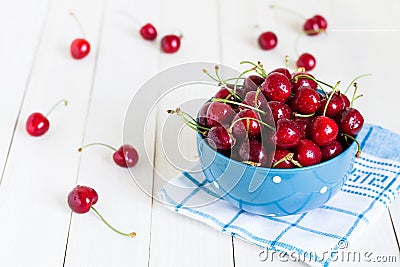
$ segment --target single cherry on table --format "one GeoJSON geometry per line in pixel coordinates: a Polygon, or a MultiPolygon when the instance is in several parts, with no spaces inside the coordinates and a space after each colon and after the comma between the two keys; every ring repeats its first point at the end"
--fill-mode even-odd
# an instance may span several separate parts
{"type": "Polygon", "coordinates": [[[137,236],[135,232],[127,233],[122,232],[118,230],[109,224],[93,205],[97,203],[98,199],[98,194],[92,187],[78,185],[70,191],[67,197],[67,202],[69,206],[72,211],[79,214],[83,214],[93,210],[100,219],[111,229],[117,233],[124,236],[133,237],[137,236]]]}
{"type": "Polygon", "coordinates": [[[168,34],[170,35],[165,35],[161,40],[161,47],[162,51],[169,54],[177,52],[180,49],[182,36],[180,33],[180,35],[172,34],[168,34]]]}
{"type": "MultiPolygon", "coordinates": [[[[74,39],[70,45],[70,50],[71,56],[75,59],[81,59],[85,57],[89,54],[91,47],[89,41],[87,41],[84,37],[82,38],[78,38],[74,39]]],[[[80,22],[76,16],[73,12],[70,12],[70,15],[74,18],[80,29],[82,35],[85,36],[85,33],[82,26],[80,22]]]]}
{"type": "Polygon", "coordinates": [[[278,40],[276,34],[270,31],[266,31],[268,32],[263,32],[258,38],[258,43],[260,47],[264,50],[270,50],[276,47],[278,42],[278,40]]]}
{"type": "Polygon", "coordinates": [[[49,120],[47,118],[54,109],[56,107],[61,103],[65,103],[64,104],[66,107],[68,103],[67,100],[63,100],[58,101],[44,116],[42,113],[36,112],[31,114],[28,118],[25,125],[27,133],[29,134],[36,137],[44,134],[49,130],[50,124],[49,120]]]}
{"type": "Polygon", "coordinates": [[[157,35],[158,34],[156,29],[153,24],[149,23],[147,23],[141,27],[139,31],[141,36],[146,40],[150,40],[151,41],[156,39],[157,35]]]}

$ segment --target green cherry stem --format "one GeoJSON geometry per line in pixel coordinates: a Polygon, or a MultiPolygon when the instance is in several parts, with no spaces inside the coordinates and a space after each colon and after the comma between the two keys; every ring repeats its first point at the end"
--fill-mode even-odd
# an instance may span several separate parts
{"type": "Polygon", "coordinates": [[[353,107],[355,99],[356,99],[356,95],[358,90],[358,85],[355,81],[354,83],[354,89],[352,98],[350,103],[350,107],[353,107]]]}
{"type": "Polygon", "coordinates": [[[260,64],[262,63],[258,62],[259,63],[258,65],[250,61],[241,61],[240,64],[249,64],[253,66],[254,68],[250,69],[255,71],[264,78],[268,77],[267,76],[266,71],[262,68],[262,64],[260,67],[260,64]],[[258,69],[261,72],[257,72],[258,69]]]}
{"type": "Polygon", "coordinates": [[[92,206],[91,207],[91,208],[97,215],[110,229],[119,234],[125,236],[132,237],[132,238],[136,236],[136,232],[126,233],[120,231],[116,229],[106,221],[102,215],[97,211],[97,209],[92,206]]]}
{"type": "Polygon", "coordinates": [[[67,106],[68,105],[68,101],[64,99],[60,100],[52,106],[50,110],[49,110],[45,116],[46,117],[48,117],[52,112],[60,103],[64,103],[64,106],[67,106]]]}
{"type": "Polygon", "coordinates": [[[210,129],[201,125],[194,120],[192,116],[185,112],[182,112],[180,108],[176,108],[175,110],[167,110],[167,113],[171,114],[175,114],[179,116],[184,122],[186,126],[187,126],[193,130],[203,135],[207,134],[205,133],[210,130],[210,129]],[[185,117],[185,115],[189,115],[189,119],[185,117]]]}
{"type": "Polygon", "coordinates": [[[325,93],[323,94],[327,95],[326,91],[321,85],[327,86],[332,89],[333,87],[333,86],[326,83],[322,81],[315,79],[315,78],[308,75],[299,75],[294,78],[294,80],[296,83],[299,78],[304,78],[312,80],[317,83],[320,87],[320,89],[325,93]]]}
{"type": "Polygon", "coordinates": [[[327,108],[333,96],[336,93],[337,89],[338,85],[339,87],[340,81],[338,81],[334,87],[331,93],[328,98],[324,108],[323,114],[321,115],[325,116],[326,114],[327,108]]]}
{"type": "Polygon", "coordinates": [[[111,146],[107,144],[96,142],[95,143],[91,143],[83,146],[78,149],[78,152],[82,152],[83,150],[84,149],[91,146],[103,146],[108,148],[114,151],[118,151],[117,150],[116,148],[111,146]]]}
{"type": "Polygon", "coordinates": [[[358,158],[360,157],[362,152],[360,143],[358,141],[356,138],[350,135],[343,133],[339,133],[342,135],[346,138],[350,138],[352,140],[357,144],[357,148],[356,157],[358,158]]]}
{"type": "Polygon", "coordinates": [[[216,98],[212,98],[211,101],[214,102],[220,102],[224,103],[233,104],[248,108],[258,112],[264,115],[267,113],[264,111],[249,105],[233,101],[226,99],[216,98]]]}
{"type": "MultiPolygon", "coordinates": [[[[232,95],[238,100],[242,101],[241,97],[240,96],[236,94],[236,90],[234,90],[230,89],[228,85],[227,86],[226,81],[235,79],[237,78],[233,78],[226,80],[222,80],[220,76],[219,75],[219,66],[217,65],[215,66],[215,70],[216,76],[217,78],[214,77],[205,69],[202,70],[209,78],[219,83],[217,84],[223,86],[224,86],[225,89],[229,91],[231,95],[232,95]]],[[[227,97],[229,97],[228,95],[227,97]]]]}
{"type": "Polygon", "coordinates": [[[363,74],[356,77],[350,82],[345,91],[344,94],[348,94],[347,93],[350,89],[350,88],[354,83],[355,82],[359,79],[365,77],[373,75],[370,73],[366,73],[368,74],[363,74]]]}
{"type": "Polygon", "coordinates": [[[272,165],[272,168],[276,168],[276,166],[283,162],[287,160],[290,161],[294,160],[293,159],[294,153],[288,153],[288,154],[276,162],[272,165]]]}
{"type": "Polygon", "coordinates": [[[292,116],[303,118],[307,118],[311,117],[315,115],[315,112],[310,114],[302,114],[295,112],[291,113],[294,115],[292,116]]]}
{"type": "MultiPolygon", "coordinates": [[[[246,117],[244,118],[240,118],[236,120],[232,123],[228,129],[228,133],[232,133],[232,130],[235,124],[243,120],[252,120],[257,122],[265,126],[273,131],[277,130],[276,129],[268,124],[260,120],[255,118],[246,117]]],[[[247,122],[247,124],[247,129],[249,126],[247,122]]],[[[247,130],[248,132],[248,129],[247,130]]]]}

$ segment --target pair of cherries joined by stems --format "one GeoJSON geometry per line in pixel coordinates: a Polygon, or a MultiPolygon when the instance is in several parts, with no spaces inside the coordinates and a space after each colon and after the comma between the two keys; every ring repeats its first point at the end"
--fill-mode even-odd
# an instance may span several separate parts
{"type": "MultiPolygon", "coordinates": [[[[74,39],[70,45],[70,52],[72,57],[77,60],[81,59],[85,57],[89,54],[91,47],[89,41],[85,37],[85,32],[80,22],[74,13],[70,11],[70,14],[75,20],[80,29],[83,36],[82,38],[78,38],[74,39]]],[[[178,51],[180,47],[182,35],[170,34],[164,36],[161,40],[161,48],[163,52],[168,53],[174,53],[178,51]]],[[[151,41],[155,40],[158,34],[156,29],[151,23],[147,23],[140,27],[139,32],[143,39],[151,41]]]]}
{"type": "MultiPolygon", "coordinates": [[[[289,12],[298,16],[305,20],[303,27],[303,33],[310,36],[318,35],[321,32],[325,32],[328,26],[326,19],[320,15],[315,15],[310,18],[306,18],[302,15],[290,9],[278,6],[272,5],[271,4],[270,8],[277,8],[289,12]]],[[[267,31],[260,34],[258,38],[258,43],[261,49],[266,50],[270,50],[276,47],[278,43],[278,39],[275,33],[271,31],[267,31]]],[[[307,71],[314,69],[316,65],[316,59],[312,54],[308,53],[302,53],[298,58],[295,65],[299,68],[303,68],[307,71]]]]}

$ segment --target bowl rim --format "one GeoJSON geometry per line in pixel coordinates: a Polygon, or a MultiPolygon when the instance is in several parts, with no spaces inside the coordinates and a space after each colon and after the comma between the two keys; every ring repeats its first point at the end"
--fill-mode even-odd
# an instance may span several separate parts
{"type": "MultiPolygon", "coordinates": [[[[340,154],[335,157],[323,162],[314,165],[298,168],[286,168],[281,169],[277,168],[270,168],[259,166],[252,166],[239,161],[235,160],[224,155],[218,151],[214,150],[207,142],[205,142],[208,148],[214,151],[221,157],[229,161],[233,161],[238,164],[242,165],[245,167],[256,170],[266,171],[280,173],[288,173],[297,172],[301,170],[312,170],[317,168],[322,167],[331,163],[338,160],[343,157],[345,152],[349,153],[349,150],[355,147],[357,143],[353,141],[351,145],[348,147],[340,154]]],[[[199,138],[204,140],[205,138],[199,133],[197,133],[198,139],[199,141],[199,138]]],[[[355,153],[357,152],[354,152],[354,157],[356,157],[355,153]]],[[[199,142],[197,142],[197,147],[199,144],[199,142]]],[[[356,135],[355,139],[358,136],[356,135]]]]}

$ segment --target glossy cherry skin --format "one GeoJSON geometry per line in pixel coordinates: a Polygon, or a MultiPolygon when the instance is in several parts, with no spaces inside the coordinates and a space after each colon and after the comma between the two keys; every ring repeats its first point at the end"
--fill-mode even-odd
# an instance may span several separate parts
{"type": "Polygon", "coordinates": [[[363,126],[364,122],[364,119],[360,112],[356,109],[355,108],[347,107],[338,113],[335,117],[335,119],[338,124],[340,131],[343,133],[353,136],[357,135],[361,130],[363,126]]]}
{"type": "Polygon", "coordinates": [[[340,95],[343,100],[344,104],[344,108],[350,107],[350,103],[351,104],[347,96],[341,93],[340,94],[340,95]]]}
{"type": "Polygon", "coordinates": [[[317,24],[320,30],[326,30],[328,26],[328,24],[326,20],[323,16],[319,15],[315,15],[313,18],[314,20],[317,24]]]}
{"type": "Polygon", "coordinates": [[[227,99],[231,101],[235,101],[236,99],[232,93],[230,92],[234,90],[231,90],[231,91],[226,88],[220,88],[222,89],[218,90],[214,96],[216,98],[227,99]]]}
{"type": "Polygon", "coordinates": [[[270,31],[268,31],[261,34],[258,39],[258,43],[260,47],[264,50],[270,50],[276,47],[278,42],[277,36],[272,32],[270,31]]]}
{"type": "Polygon", "coordinates": [[[301,138],[301,134],[299,129],[294,121],[290,119],[281,119],[277,121],[276,129],[276,133],[272,137],[276,144],[276,147],[280,149],[285,149],[292,148],[297,146],[301,138]]]}
{"type": "Polygon", "coordinates": [[[244,88],[244,94],[246,94],[251,91],[256,91],[259,86],[263,83],[265,79],[263,77],[256,75],[251,75],[247,77],[246,77],[243,84],[244,88]]]}
{"type": "Polygon", "coordinates": [[[320,149],[315,143],[310,140],[306,139],[301,139],[296,149],[295,158],[303,167],[308,166],[314,165],[320,163],[322,158],[322,154],[320,149]]]}
{"type": "Polygon", "coordinates": [[[279,68],[275,69],[268,74],[270,74],[274,72],[277,72],[283,74],[290,80],[292,77],[292,76],[288,69],[284,68],[279,68]]]}
{"type": "Polygon", "coordinates": [[[48,120],[43,114],[39,113],[35,112],[37,113],[32,113],[28,118],[26,122],[26,129],[28,133],[32,136],[40,136],[47,132],[50,126],[50,124],[48,120]]]}
{"type": "Polygon", "coordinates": [[[310,124],[312,119],[308,118],[304,118],[298,117],[297,118],[293,118],[293,120],[297,125],[300,130],[301,136],[302,139],[310,137],[309,136],[309,132],[310,124]]]}
{"type": "Polygon", "coordinates": [[[246,137],[253,138],[260,136],[262,127],[260,123],[257,120],[261,121],[260,117],[256,111],[248,109],[246,109],[241,111],[236,115],[232,121],[233,126],[232,127],[232,132],[235,138],[241,138],[241,139],[246,137]]]}
{"type": "Polygon", "coordinates": [[[85,57],[89,54],[90,50],[90,44],[86,39],[78,38],[80,39],[76,39],[71,43],[70,48],[71,56],[75,59],[81,59],[85,57]]]}
{"type": "Polygon", "coordinates": [[[313,17],[306,20],[303,26],[303,29],[306,34],[310,36],[317,35],[320,31],[319,24],[317,20],[313,17]]]}
{"type": "Polygon", "coordinates": [[[280,119],[285,118],[290,119],[292,116],[292,111],[290,107],[286,104],[278,101],[269,101],[268,104],[272,113],[275,123],[280,119]]]}
{"type": "Polygon", "coordinates": [[[257,140],[249,140],[251,141],[246,141],[242,143],[238,151],[239,159],[241,161],[250,161],[255,163],[259,163],[262,167],[266,165],[268,156],[267,157],[267,152],[260,142],[257,140]]]}
{"type": "Polygon", "coordinates": [[[319,109],[320,105],[320,97],[319,93],[315,90],[310,88],[311,87],[300,87],[296,92],[291,102],[291,106],[293,110],[301,114],[310,114],[314,113],[319,109]]]}
{"type": "Polygon", "coordinates": [[[328,104],[327,102],[327,98],[328,98],[330,94],[325,99],[321,100],[321,104],[317,114],[322,115],[324,111],[326,104],[327,106],[325,115],[331,118],[334,118],[336,114],[345,108],[345,101],[341,94],[335,93],[332,97],[328,104]]]}
{"type": "Polygon", "coordinates": [[[113,159],[116,164],[122,167],[128,168],[133,167],[138,163],[139,157],[137,150],[132,146],[127,144],[123,144],[113,155],[113,159]]]}
{"type": "MultiPolygon", "coordinates": [[[[277,149],[275,152],[272,162],[272,166],[273,165],[277,162],[285,157],[292,152],[288,151],[290,150],[282,149],[277,149]]],[[[289,160],[287,159],[283,161],[275,166],[275,168],[282,169],[293,168],[296,166],[289,160]]]]}
{"type": "Polygon", "coordinates": [[[309,133],[312,141],[316,143],[319,146],[325,146],[329,144],[334,140],[335,140],[338,135],[339,130],[338,126],[334,120],[328,117],[324,116],[318,116],[313,119],[313,120],[310,125],[309,133]]]}
{"type": "Polygon", "coordinates": [[[181,43],[180,37],[176,35],[165,35],[161,40],[161,48],[163,52],[168,53],[174,53],[178,51],[180,47],[181,43]]]}
{"type": "Polygon", "coordinates": [[[322,161],[326,161],[333,158],[337,156],[343,152],[343,148],[339,141],[335,140],[328,144],[330,145],[320,147],[320,148],[322,155],[322,161]]]}
{"type": "Polygon", "coordinates": [[[98,199],[98,195],[96,191],[90,187],[77,185],[68,195],[67,200],[68,204],[72,211],[79,214],[86,213],[90,210],[91,206],[95,204],[96,203],[98,199]]]}
{"type": "Polygon", "coordinates": [[[244,101],[243,99],[243,104],[246,104],[250,106],[255,107],[261,110],[266,111],[268,103],[268,102],[263,94],[259,91],[257,96],[257,92],[258,91],[249,91],[245,96],[244,101]]]}
{"type": "Polygon", "coordinates": [[[224,103],[216,102],[212,102],[208,108],[207,113],[207,122],[208,126],[212,127],[220,125],[226,125],[230,124],[232,120],[236,113],[235,112],[230,105],[224,103]]]}
{"type": "Polygon", "coordinates": [[[304,53],[300,55],[296,63],[297,67],[300,68],[302,67],[303,68],[307,71],[309,71],[315,68],[316,64],[316,60],[314,56],[308,53],[304,53]]]}
{"type": "Polygon", "coordinates": [[[207,127],[208,126],[207,121],[207,112],[209,107],[211,103],[212,102],[206,102],[206,103],[202,105],[199,111],[198,116],[198,120],[199,124],[205,127],[207,127]]]}
{"type": "Polygon", "coordinates": [[[316,90],[318,86],[318,84],[313,80],[309,78],[314,78],[312,75],[306,72],[298,72],[293,75],[292,84],[292,90],[294,94],[296,92],[298,88],[303,87],[309,87],[316,90]]]}
{"type": "Polygon", "coordinates": [[[144,39],[149,40],[154,40],[157,36],[157,31],[155,27],[150,23],[146,23],[148,24],[143,25],[140,30],[140,34],[144,39]]]}
{"type": "Polygon", "coordinates": [[[235,143],[235,141],[233,138],[223,126],[213,126],[209,131],[207,135],[208,138],[210,139],[208,143],[213,148],[217,150],[228,150],[232,148],[235,143]]]}
{"type": "Polygon", "coordinates": [[[261,86],[261,90],[266,98],[270,101],[274,101],[273,100],[282,102],[286,102],[286,100],[290,97],[291,91],[291,85],[289,79],[283,74],[276,72],[269,74],[265,80],[265,81],[261,86]]]}

